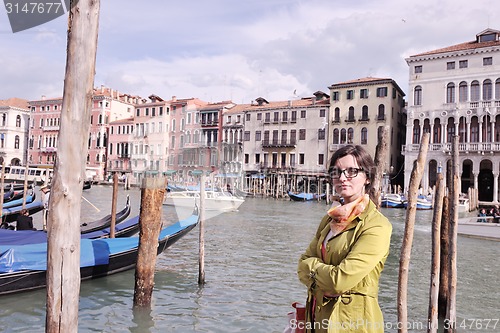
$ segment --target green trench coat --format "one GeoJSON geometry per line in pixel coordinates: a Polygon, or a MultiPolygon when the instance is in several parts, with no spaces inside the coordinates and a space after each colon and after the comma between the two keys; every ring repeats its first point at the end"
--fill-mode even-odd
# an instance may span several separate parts
{"type": "Polygon", "coordinates": [[[379,278],[389,252],[392,226],[386,217],[377,210],[374,203],[370,201],[368,207],[355,219],[350,223],[344,231],[329,240],[326,247],[326,254],[325,263],[321,258],[321,246],[330,229],[329,224],[331,218],[327,215],[323,218],[315,236],[306,251],[300,258],[298,266],[298,276],[301,282],[309,288],[306,315],[307,319],[306,326],[307,332],[311,332],[310,328],[314,328],[314,333],[327,332],[384,332],[383,316],[378,303],[378,290],[379,278]],[[311,322],[311,308],[313,298],[317,299],[314,310],[315,323],[311,322]],[[331,295],[344,294],[337,298],[324,297],[325,293],[331,295]]]}

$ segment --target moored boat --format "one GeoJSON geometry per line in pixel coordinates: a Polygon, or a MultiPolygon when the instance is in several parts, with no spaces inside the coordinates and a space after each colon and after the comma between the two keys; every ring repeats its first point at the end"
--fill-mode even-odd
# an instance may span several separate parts
{"type": "MultiPolygon", "coordinates": [[[[43,288],[46,286],[47,251],[47,242],[34,244],[14,246],[10,245],[0,245],[0,295],[43,288]]],[[[80,246],[80,272],[82,280],[98,278],[135,268],[138,253],[139,237],[134,237],[97,239],[82,239],[80,246]]],[[[161,230],[158,240],[158,247],[157,254],[161,253],[171,246],[196,226],[198,222],[198,215],[193,215],[186,219],[180,221],[161,230]]]]}
{"type": "MultiPolygon", "coordinates": [[[[244,201],[244,199],[234,196],[228,193],[217,191],[205,191],[205,210],[211,211],[224,212],[237,211],[238,209],[244,201]]],[[[200,191],[175,191],[173,192],[167,192],[163,204],[167,206],[173,206],[177,208],[184,208],[192,210],[195,206],[200,207],[200,191]]]]}
{"type": "Polygon", "coordinates": [[[387,193],[389,194],[384,194],[381,198],[381,207],[390,208],[404,208],[405,206],[405,198],[401,195],[394,193],[387,193]]]}
{"type": "Polygon", "coordinates": [[[305,192],[295,193],[288,191],[288,195],[292,201],[304,201],[317,200],[321,200],[325,198],[326,194],[322,193],[324,194],[319,195],[316,193],[307,193],[305,192]]]}

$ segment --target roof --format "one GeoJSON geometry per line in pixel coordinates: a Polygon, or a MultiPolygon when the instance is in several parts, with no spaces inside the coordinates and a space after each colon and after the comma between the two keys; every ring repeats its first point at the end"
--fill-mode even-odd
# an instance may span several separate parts
{"type": "Polygon", "coordinates": [[[11,107],[19,108],[29,110],[29,104],[27,100],[22,99],[14,97],[6,100],[0,100],[0,106],[11,107]]]}
{"type": "Polygon", "coordinates": [[[476,35],[476,40],[462,43],[437,49],[414,55],[409,57],[418,57],[422,56],[439,54],[443,53],[463,51],[472,50],[491,47],[500,47],[500,31],[492,29],[486,29],[476,35]],[[486,36],[490,36],[494,37],[494,40],[482,41],[481,39],[486,36]]]}

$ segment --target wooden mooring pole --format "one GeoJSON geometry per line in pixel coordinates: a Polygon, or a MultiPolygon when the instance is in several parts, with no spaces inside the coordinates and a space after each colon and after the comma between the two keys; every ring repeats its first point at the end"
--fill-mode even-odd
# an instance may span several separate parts
{"type": "Polygon", "coordinates": [[[443,202],[445,189],[442,172],[437,175],[436,186],[436,190],[434,196],[432,230],[432,255],[431,268],[430,291],[428,318],[428,323],[429,323],[427,331],[429,333],[436,333],[438,330],[438,306],[440,270],[440,257],[441,253],[440,248],[441,226],[441,222],[443,207],[443,202]]]}
{"type": "Polygon", "coordinates": [[[408,204],[406,214],[405,229],[401,249],[399,268],[397,307],[398,311],[398,333],[404,333],[408,332],[407,318],[408,314],[407,303],[407,292],[409,268],[414,230],[416,210],[416,206],[419,186],[423,175],[429,143],[429,133],[423,133],[421,141],[420,148],[417,160],[413,167],[410,179],[408,194],[408,204]]]}
{"type": "Polygon", "coordinates": [[[381,180],[383,175],[386,170],[386,164],[388,151],[389,133],[389,126],[384,126],[382,132],[381,139],[376,148],[376,152],[374,160],[375,170],[370,170],[370,175],[372,184],[371,191],[371,196],[373,200],[375,200],[376,207],[380,209],[381,201],[381,180]]]}
{"type": "Polygon", "coordinates": [[[162,206],[167,184],[166,177],[147,177],[143,179],[141,191],[141,204],[139,220],[140,231],[139,232],[139,245],[135,276],[134,303],[134,307],[145,307],[150,306],[154,283],[154,272],[156,263],[158,243],[158,239],[162,224],[162,206]]]}
{"type": "Polygon", "coordinates": [[[113,181],[113,187],[112,200],[111,217],[110,234],[110,238],[115,238],[116,215],[117,198],[118,190],[118,174],[114,172],[113,181]]]}
{"type": "Polygon", "coordinates": [[[198,285],[205,285],[204,257],[204,231],[205,209],[205,175],[203,171],[200,183],[200,196],[199,219],[199,266],[198,285]]]}

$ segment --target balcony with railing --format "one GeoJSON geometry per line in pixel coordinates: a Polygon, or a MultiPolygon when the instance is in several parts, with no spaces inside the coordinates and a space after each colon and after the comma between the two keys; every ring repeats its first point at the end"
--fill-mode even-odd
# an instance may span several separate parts
{"type": "Polygon", "coordinates": [[[262,143],[262,147],[265,148],[292,148],[296,146],[296,140],[279,140],[275,139],[277,140],[263,140],[262,143]]]}
{"type": "MultiPolygon", "coordinates": [[[[500,142],[477,142],[473,143],[459,143],[459,153],[468,154],[474,153],[477,154],[492,153],[496,153],[500,152],[500,142]]],[[[430,143],[428,150],[430,152],[434,152],[451,153],[452,147],[452,143],[430,143]]],[[[420,149],[420,144],[410,144],[408,145],[403,145],[402,153],[404,154],[410,152],[414,153],[418,153],[420,149]]]]}
{"type": "Polygon", "coordinates": [[[217,127],[219,123],[218,120],[202,120],[201,122],[201,126],[204,127],[217,127]]]}

